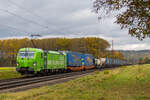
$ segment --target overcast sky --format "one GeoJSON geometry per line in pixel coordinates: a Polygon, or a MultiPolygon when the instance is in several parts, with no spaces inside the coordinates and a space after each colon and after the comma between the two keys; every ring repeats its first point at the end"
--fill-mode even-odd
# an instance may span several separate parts
{"type": "Polygon", "coordinates": [[[0,0],[0,38],[5,38],[20,37],[29,36],[30,32],[32,34],[40,34],[44,37],[71,37],[69,38],[76,37],[88,37],[88,36],[104,38],[106,40],[111,43],[112,40],[114,40],[114,49],[131,50],[137,50],[150,49],[149,42],[150,44],[150,39],[145,39],[144,41],[140,41],[137,39],[128,35],[128,31],[126,30],[120,30],[120,26],[114,23],[115,19],[115,17],[113,16],[109,16],[99,21],[98,22],[97,16],[96,14],[92,12],[92,5],[93,1],[91,0],[0,0]]]}

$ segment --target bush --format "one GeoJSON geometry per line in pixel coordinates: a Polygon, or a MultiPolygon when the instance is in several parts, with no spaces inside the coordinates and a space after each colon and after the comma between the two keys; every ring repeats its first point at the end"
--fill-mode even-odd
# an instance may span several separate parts
{"type": "Polygon", "coordinates": [[[110,71],[106,70],[105,69],[104,74],[109,74],[109,72],[110,71]]]}

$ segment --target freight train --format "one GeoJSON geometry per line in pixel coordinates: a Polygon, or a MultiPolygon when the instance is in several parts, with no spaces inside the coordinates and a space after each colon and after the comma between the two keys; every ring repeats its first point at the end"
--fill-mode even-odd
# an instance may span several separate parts
{"type": "Polygon", "coordinates": [[[108,58],[95,59],[92,54],[85,54],[76,52],[66,51],[45,51],[41,49],[33,48],[21,48],[18,53],[17,58],[17,64],[16,71],[17,71],[23,75],[34,74],[45,74],[62,72],[77,71],[82,71],[95,68],[100,68],[105,67],[116,66],[125,65],[127,62],[121,60],[108,58]]]}

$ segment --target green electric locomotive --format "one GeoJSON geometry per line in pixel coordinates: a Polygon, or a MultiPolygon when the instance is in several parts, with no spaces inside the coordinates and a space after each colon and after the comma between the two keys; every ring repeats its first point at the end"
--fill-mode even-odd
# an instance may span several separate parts
{"type": "Polygon", "coordinates": [[[52,73],[60,71],[64,71],[67,70],[67,65],[66,65],[67,63],[66,54],[61,52],[53,51],[43,51],[42,49],[32,48],[23,48],[19,50],[19,52],[17,56],[17,65],[16,70],[23,75],[24,74],[36,74],[40,73],[41,74],[52,73]]]}

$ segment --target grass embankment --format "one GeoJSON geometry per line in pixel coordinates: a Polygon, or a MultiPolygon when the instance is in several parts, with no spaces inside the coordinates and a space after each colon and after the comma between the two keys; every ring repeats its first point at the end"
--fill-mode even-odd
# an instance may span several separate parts
{"type": "Polygon", "coordinates": [[[16,68],[14,67],[0,67],[0,80],[3,79],[17,78],[21,77],[21,75],[20,74],[16,72],[16,68]]]}
{"type": "Polygon", "coordinates": [[[139,65],[141,66],[136,65],[136,66],[123,67],[112,70],[107,70],[99,72],[99,71],[94,72],[92,75],[85,76],[68,82],[51,86],[43,87],[38,89],[34,89],[23,92],[14,93],[0,94],[0,100],[150,100],[150,65],[139,65]]]}

